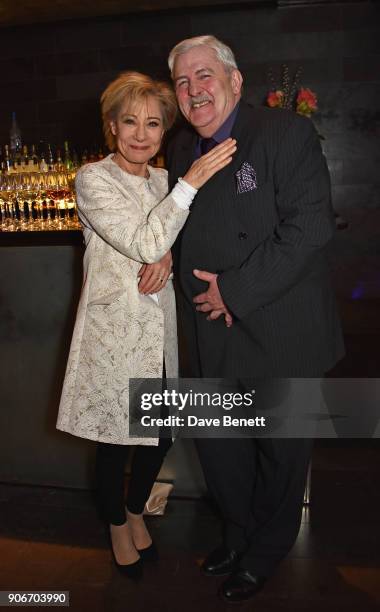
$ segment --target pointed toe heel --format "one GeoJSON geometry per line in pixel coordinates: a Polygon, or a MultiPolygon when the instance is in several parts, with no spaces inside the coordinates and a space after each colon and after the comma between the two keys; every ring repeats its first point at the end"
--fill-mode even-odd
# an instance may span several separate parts
{"type": "Polygon", "coordinates": [[[120,574],[136,582],[142,578],[143,574],[143,565],[141,557],[136,562],[129,564],[125,565],[123,564],[119,564],[116,560],[114,554],[113,556],[114,563],[116,567],[120,574]]]}
{"type": "Polygon", "coordinates": [[[149,562],[157,562],[159,559],[159,555],[158,550],[153,541],[151,545],[143,549],[137,549],[141,559],[144,561],[149,562]]]}

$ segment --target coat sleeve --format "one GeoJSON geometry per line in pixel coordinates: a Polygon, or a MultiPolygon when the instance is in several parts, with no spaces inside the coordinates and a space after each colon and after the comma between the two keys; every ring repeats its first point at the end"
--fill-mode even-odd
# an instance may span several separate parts
{"type": "Polygon", "coordinates": [[[217,282],[224,301],[233,314],[240,319],[261,308],[279,299],[300,281],[309,272],[312,261],[332,237],[335,229],[331,201],[330,179],[325,159],[322,153],[318,136],[311,121],[296,115],[283,135],[273,165],[274,184],[279,221],[273,229],[273,233],[260,244],[238,268],[231,269],[220,274],[217,282]]]}
{"type": "Polygon", "coordinates": [[[158,261],[171,247],[177,235],[187,219],[189,212],[179,208],[170,194],[155,206],[147,216],[143,215],[136,202],[135,198],[126,196],[118,190],[112,182],[95,167],[88,165],[78,172],[76,179],[76,190],[79,215],[85,226],[89,227],[105,241],[122,254],[137,261],[145,263],[152,263],[158,261]]]}

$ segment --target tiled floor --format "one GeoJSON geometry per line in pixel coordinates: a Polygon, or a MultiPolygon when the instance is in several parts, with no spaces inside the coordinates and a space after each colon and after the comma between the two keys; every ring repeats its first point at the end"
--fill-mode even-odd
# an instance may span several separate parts
{"type": "MultiPolygon", "coordinates": [[[[204,556],[213,546],[219,534],[219,521],[207,501],[171,499],[165,516],[148,518],[150,530],[161,551],[161,560],[158,566],[147,567],[142,581],[137,587],[118,574],[113,566],[104,531],[95,511],[92,496],[90,492],[9,485],[3,484],[0,489],[0,590],[70,590],[70,610],[100,612],[194,612],[223,611],[231,608],[218,599],[216,592],[220,579],[206,578],[199,573],[198,566],[204,556]]],[[[379,520],[380,492],[378,485],[380,470],[380,446],[375,442],[347,444],[338,449],[335,444],[319,443],[314,452],[311,506],[305,510],[299,537],[291,553],[261,594],[240,609],[255,612],[287,611],[292,612],[368,612],[378,610],[380,605],[380,524],[379,520]]]]}

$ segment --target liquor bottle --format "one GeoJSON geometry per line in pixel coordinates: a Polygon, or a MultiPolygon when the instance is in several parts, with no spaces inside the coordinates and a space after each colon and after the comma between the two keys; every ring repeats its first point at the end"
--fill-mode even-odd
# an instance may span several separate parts
{"type": "Polygon", "coordinates": [[[17,173],[18,173],[22,171],[22,158],[21,151],[17,151],[14,153],[13,160],[13,171],[17,173]]]}
{"type": "Polygon", "coordinates": [[[7,145],[5,145],[4,150],[4,160],[5,168],[6,172],[12,172],[13,168],[13,164],[12,160],[10,156],[9,150],[9,146],[7,145]]]}
{"type": "Polygon", "coordinates": [[[97,159],[94,151],[93,148],[90,152],[89,163],[93,163],[93,162],[97,161],[97,159]]]}
{"type": "Polygon", "coordinates": [[[28,161],[28,171],[31,172],[38,172],[39,168],[39,161],[40,161],[36,153],[35,146],[33,143],[31,150],[28,161]]]}
{"type": "Polygon", "coordinates": [[[73,168],[71,169],[75,170],[79,168],[80,166],[78,155],[76,151],[77,150],[73,150],[72,155],[72,160],[73,168]]]}
{"type": "Polygon", "coordinates": [[[64,141],[64,165],[65,169],[69,172],[73,170],[73,162],[71,158],[70,153],[68,141],[64,141]]]}
{"type": "MultiPolygon", "coordinates": [[[[5,150],[3,154],[2,149],[0,146],[0,171],[1,175],[7,174],[8,170],[5,158],[5,150]]],[[[0,185],[0,189],[1,191],[1,187],[0,185]]]]}
{"type": "Polygon", "coordinates": [[[41,159],[39,164],[39,168],[40,172],[47,172],[49,169],[49,167],[45,160],[45,157],[43,152],[41,155],[41,159]]]}
{"type": "Polygon", "coordinates": [[[56,157],[57,157],[56,161],[54,165],[54,169],[58,172],[62,172],[64,169],[64,164],[61,156],[61,152],[60,149],[57,149],[56,157]]]}
{"type": "Polygon", "coordinates": [[[54,159],[51,148],[50,144],[47,145],[48,149],[47,162],[48,166],[48,170],[51,171],[55,169],[54,166],[54,159]]]}
{"type": "Polygon", "coordinates": [[[42,139],[40,140],[39,141],[37,147],[37,153],[40,158],[44,157],[46,160],[46,148],[47,148],[44,140],[42,139]]]}
{"type": "Polygon", "coordinates": [[[21,171],[24,172],[28,171],[29,159],[28,154],[28,150],[27,145],[23,145],[22,149],[21,164],[21,171]]]}
{"type": "Polygon", "coordinates": [[[21,152],[22,145],[21,132],[16,119],[16,114],[14,111],[12,114],[12,121],[10,131],[10,150],[13,156],[21,152]]]}
{"type": "Polygon", "coordinates": [[[104,155],[102,147],[100,147],[98,151],[98,160],[100,160],[104,158],[104,155]]]}
{"type": "MultiPolygon", "coordinates": [[[[33,150],[31,147],[29,154],[28,155],[27,164],[28,172],[33,172],[34,170],[34,165],[32,149],[33,150]]],[[[33,148],[33,145],[32,146],[33,148]]]]}
{"type": "Polygon", "coordinates": [[[35,146],[33,143],[32,148],[32,153],[33,163],[36,165],[40,164],[39,163],[39,158],[36,152],[35,146]]]}

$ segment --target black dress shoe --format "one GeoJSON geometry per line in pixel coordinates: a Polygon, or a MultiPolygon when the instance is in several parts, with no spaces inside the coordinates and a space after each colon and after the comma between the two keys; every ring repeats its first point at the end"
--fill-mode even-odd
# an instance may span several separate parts
{"type": "Polygon", "coordinates": [[[231,574],[231,575],[221,586],[219,592],[223,600],[231,603],[243,602],[249,599],[258,593],[263,587],[266,581],[266,577],[256,575],[245,569],[238,569],[231,574]]]}
{"type": "Polygon", "coordinates": [[[234,550],[230,550],[225,547],[220,547],[208,555],[201,566],[201,572],[207,576],[221,576],[229,574],[235,569],[237,568],[240,558],[239,553],[234,550]]]}
{"type": "Polygon", "coordinates": [[[145,561],[150,562],[157,562],[159,559],[159,553],[153,541],[151,545],[143,549],[136,549],[139,554],[141,559],[145,562],[145,561]]]}

